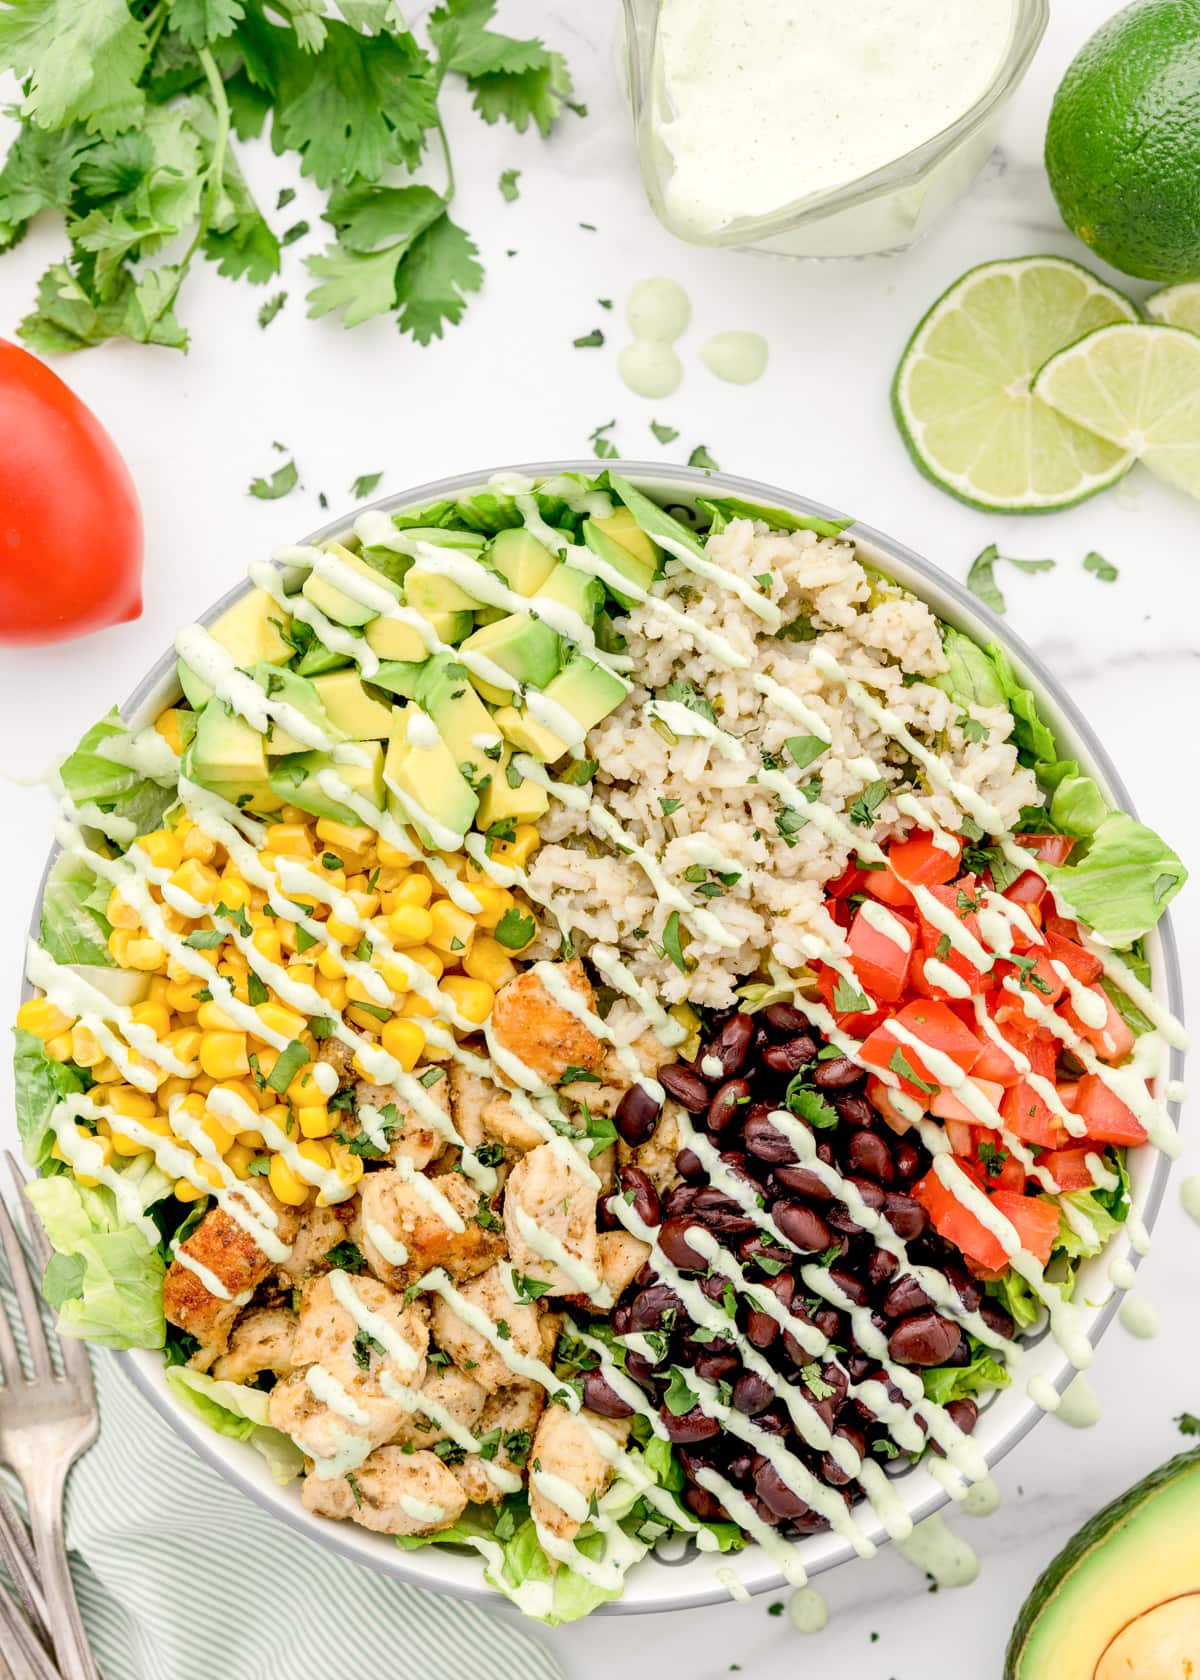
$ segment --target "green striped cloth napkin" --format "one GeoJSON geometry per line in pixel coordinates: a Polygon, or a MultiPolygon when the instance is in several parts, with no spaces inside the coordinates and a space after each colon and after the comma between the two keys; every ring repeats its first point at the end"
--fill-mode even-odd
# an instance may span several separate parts
{"type": "Polygon", "coordinates": [[[78,1596],[103,1680],[321,1680],[348,1670],[400,1680],[462,1680],[465,1675],[486,1674],[498,1680],[565,1680],[561,1665],[512,1617],[398,1582],[343,1560],[275,1521],[193,1455],[131,1385],[110,1356],[101,1352],[92,1358],[102,1422],[100,1441],[75,1465],[68,1486],[67,1529],[78,1596]]]}

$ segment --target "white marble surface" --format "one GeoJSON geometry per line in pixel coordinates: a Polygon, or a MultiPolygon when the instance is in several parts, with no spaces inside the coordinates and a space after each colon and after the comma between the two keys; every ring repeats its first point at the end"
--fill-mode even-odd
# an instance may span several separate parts
{"type": "MultiPolygon", "coordinates": [[[[289,304],[265,334],[254,323],[261,295],[202,271],[188,287],[182,313],[195,338],[189,356],[117,345],[60,362],[62,372],[104,419],[123,449],[144,496],[148,553],[145,612],[137,622],[62,648],[0,654],[0,771],[33,776],[127,690],[183,622],[236,580],[251,555],[319,524],[318,490],[343,507],[355,475],[384,468],[387,492],[461,469],[587,452],[591,428],[616,417],[616,443],[627,455],[679,459],[704,442],[723,468],[800,489],[891,531],[959,577],[985,543],[1059,561],[1052,575],[1004,575],[1011,622],[1048,660],[1110,747],[1144,817],[1165,831],[1194,865],[1199,814],[1193,729],[1200,692],[1200,509],[1137,471],[1117,492],[1055,517],[1025,520],[981,515],[948,499],[916,475],[890,422],[887,384],[911,328],[932,299],[973,262],[1040,251],[1083,254],[1060,226],[1039,162],[1050,95],[1067,61],[1108,4],[1060,0],[1036,65],[1007,115],[1000,149],[968,200],[918,249],[904,258],[822,266],[681,247],[659,228],[642,198],[631,137],[611,66],[616,7],[596,0],[501,0],[501,22],[518,34],[539,31],[568,54],[590,117],[566,119],[551,143],[485,128],[462,104],[452,110],[462,220],[479,242],[489,275],[463,326],[422,350],[379,321],[351,332],[302,318],[303,254],[317,247],[317,233],[284,252],[289,304]],[[676,397],[650,405],[628,395],[614,371],[622,300],[635,280],[656,272],[683,280],[694,300],[694,321],[680,346],[688,372],[676,397]],[[766,333],[772,350],[767,376],[750,388],[725,387],[700,367],[697,349],[713,331],[746,326],[766,333]],[[273,439],[295,451],[304,487],[284,502],[258,503],[244,493],[251,476],[274,469],[273,439]],[[1080,568],[1092,547],[1120,566],[1119,582],[1102,585],[1080,568]],[[509,166],[522,170],[520,201],[504,203],[495,182],[509,166]],[[570,340],[599,324],[610,338],[604,350],[573,350],[570,340]],[[679,427],[679,443],[662,451],[648,431],[651,418],[679,427]]],[[[954,1518],[984,1557],[978,1584],[929,1599],[923,1582],[893,1555],[822,1580],[836,1615],[809,1646],[760,1601],[667,1618],[612,1618],[550,1635],[574,1680],[674,1673],[701,1680],[731,1671],[781,1680],[805,1660],[862,1680],[913,1680],[921,1673],[993,1676],[1013,1617],[1040,1567],[1089,1512],[1180,1446],[1171,1415],[1200,1405],[1195,1305],[1200,1235],[1178,1208],[1179,1178],[1200,1169],[1200,1145],[1188,1139],[1141,1283],[1163,1313],[1159,1339],[1137,1344],[1114,1327],[1095,1360],[1104,1419],[1085,1434],[1046,1419],[999,1470],[1004,1507],[988,1521],[954,1518]]],[[[6,786],[0,806],[0,867],[10,913],[0,936],[6,1009],[15,1003],[24,919],[46,851],[49,808],[43,791],[6,786]]],[[[0,332],[10,333],[61,235],[48,224],[0,262],[0,332]]],[[[1175,912],[1193,1013],[1200,1002],[1200,914],[1194,889],[1175,912]]],[[[265,204],[294,174],[263,147],[248,162],[265,204]]],[[[0,1138],[12,1135],[7,1068],[0,1066],[0,1138]]],[[[303,189],[287,218],[317,209],[303,189]]]]}

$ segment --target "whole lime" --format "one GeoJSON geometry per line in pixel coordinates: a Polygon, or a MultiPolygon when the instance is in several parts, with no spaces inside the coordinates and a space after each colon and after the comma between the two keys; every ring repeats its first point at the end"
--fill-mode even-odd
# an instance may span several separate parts
{"type": "Polygon", "coordinates": [[[1071,64],[1055,96],[1047,133],[1045,159],[1052,189],[1066,224],[1097,255],[1127,274],[1170,283],[1200,277],[1200,0],[1137,0],[1098,29],[1071,64]]]}

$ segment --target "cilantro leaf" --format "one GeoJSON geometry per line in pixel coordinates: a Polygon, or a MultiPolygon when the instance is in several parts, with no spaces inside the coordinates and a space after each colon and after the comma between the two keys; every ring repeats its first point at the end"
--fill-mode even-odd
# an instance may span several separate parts
{"type": "Polygon", "coordinates": [[[494,931],[494,938],[502,945],[511,950],[521,950],[531,942],[537,930],[537,925],[533,917],[522,914],[516,907],[509,907],[501,917],[494,931]]]}
{"type": "Polygon", "coordinates": [[[1097,552],[1093,550],[1088,552],[1084,559],[1083,564],[1084,569],[1096,576],[1099,581],[1108,582],[1115,581],[1119,576],[1119,569],[1097,552]]]}
{"type": "Polygon", "coordinates": [[[249,494],[259,499],[268,500],[278,499],[290,493],[298,484],[298,473],[294,461],[290,459],[267,478],[261,477],[254,478],[249,486],[249,494]]]}
{"type": "Polygon", "coordinates": [[[720,471],[718,465],[705,445],[695,447],[689,456],[687,465],[712,471],[720,471]]]}
{"type": "Polygon", "coordinates": [[[170,16],[173,30],[186,45],[199,48],[229,36],[244,15],[243,0],[172,0],[170,16]]]}
{"type": "Polygon", "coordinates": [[[466,294],[480,290],[484,272],[477,259],[477,248],[467,234],[446,215],[442,215],[417,238],[396,275],[396,301],[400,309],[399,325],[402,332],[409,332],[422,345],[442,335],[444,324],[458,325],[466,305],[466,294]]]}
{"type": "Polygon", "coordinates": [[[145,95],[137,85],[148,55],[148,43],[142,25],[121,0],[8,0],[0,15],[0,60],[29,81],[21,111],[45,129],[60,128],[81,121],[90,132],[110,136],[137,123],[145,108],[145,95]]]}
{"type": "Polygon", "coordinates": [[[665,445],[676,440],[679,435],[678,430],[666,424],[652,421],[650,427],[652,433],[658,442],[665,445]]]}
{"type": "Polygon", "coordinates": [[[502,172],[499,177],[498,186],[502,196],[507,203],[515,202],[519,196],[518,181],[522,172],[516,169],[510,168],[502,172]]]}

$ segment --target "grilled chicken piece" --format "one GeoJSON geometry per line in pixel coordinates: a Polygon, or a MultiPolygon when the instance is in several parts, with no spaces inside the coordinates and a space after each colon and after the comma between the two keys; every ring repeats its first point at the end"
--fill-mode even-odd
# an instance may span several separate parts
{"type": "Polygon", "coordinates": [[[353,1083],[358,1076],[354,1064],[354,1051],[339,1039],[332,1036],[321,1041],[318,1045],[315,1059],[333,1067],[338,1076],[339,1088],[344,1089],[353,1083]]]}
{"type": "MultiPolygon", "coordinates": [[[[415,1168],[423,1169],[444,1149],[444,1139],[441,1133],[418,1115],[394,1087],[359,1081],[354,1090],[356,1104],[365,1104],[379,1111],[394,1109],[399,1125],[389,1130],[390,1146],[387,1157],[395,1163],[405,1157],[415,1168]]],[[[450,1110],[450,1096],[447,1081],[444,1077],[428,1090],[429,1099],[448,1117],[450,1110]]],[[[346,1114],[345,1130],[348,1136],[357,1135],[362,1128],[356,1114],[346,1114]]]]}
{"type": "MultiPolygon", "coordinates": [[[[218,1281],[227,1294],[214,1294],[199,1275],[176,1257],[167,1270],[163,1288],[164,1313],[169,1322],[196,1338],[202,1344],[189,1363],[205,1372],[225,1349],[233,1326],[245,1303],[245,1295],[256,1290],[269,1274],[274,1262],[261,1250],[251,1234],[223,1208],[213,1207],[179,1249],[218,1281]]],[[[263,1202],[277,1219],[273,1232],[283,1243],[292,1243],[300,1222],[297,1211],[279,1202],[261,1179],[255,1187],[261,1202],[247,1200],[246,1207],[263,1224],[263,1202]]]]}
{"type": "MultiPolygon", "coordinates": [[[[430,1268],[442,1266],[453,1280],[462,1281],[475,1277],[495,1263],[503,1249],[502,1233],[479,1225],[480,1195],[460,1173],[447,1173],[413,1183],[392,1168],[366,1174],[362,1181],[357,1240],[374,1275],[394,1289],[403,1289],[430,1268]],[[429,1188],[439,1199],[431,1199],[429,1188]]],[[[498,1222],[497,1215],[484,1213],[488,1224],[498,1222]]]]}
{"type": "Polygon", "coordinates": [[[628,1420],[611,1420],[585,1410],[576,1415],[554,1404],[543,1413],[533,1439],[529,1462],[540,1467],[531,1474],[529,1488],[531,1514],[540,1528],[565,1541],[572,1540],[583,1524],[563,1510],[539,1483],[539,1474],[568,1483],[586,1501],[606,1490],[612,1476],[610,1461],[596,1441],[596,1434],[608,1435],[619,1447],[623,1445],[629,1432],[628,1420]]]}
{"type": "MultiPolygon", "coordinates": [[[[623,1229],[598,1233],[598,1270],[614,1301],[618,1300],[651,1254],[651,1247],[623,1229]]],[[[585,1294],[564,1296],[565,1303],[585,1312],[592,1309],[592,1303],[585,1294]]]]}
{"type": "Polygon", "coordinates": [[[451,1467],[456,1478],[471,1503],[496,1503],[503,1497],[504,1491],[487,1472],[487,1465],[497,1466],[516,1474],[522,1474],[529,1463],[533,1435],[546,1404],[545,1392],[539,1384],[517,1382],[487,1396],[474,1432],[481,1441],[496,1430],[499,1436],[493,1457],[485,1461],[480,1454],[471,1454],[459,1465],[451,1467]]]}
{"type": "Polygon", "coordinates": [[[500,1143],[509,1152],[515,1154],[534,1148],[543,1140],[542,1135],[516,1110],[505,1089],[455,1063],[449,1073],[453,1106],[457,1129],[466,1142],[475,1148],[489,1138],[500,1143]]]}
{"type": "MultiPolygon", "coordinates": [[[[500,1266],[495,1266],[458,1290],[468,1303],[495,1323],[505,1322],[510,1333],[504,1345],[518,1355],[549,1360],[561,1321],[558,1316],[547,1312],[541,1301],[530,1304],[513,1302],[500,1266]]],[[[431,1304],[433,1335],[438,1345],[483,1389],[492,1393],[514,1382],[514,1372],[486,1338],[470,1327],[440,1295],[434,1295],[431,1304]]]]}
{"type": "MultiPolygon", "coordinates": [[[[444,1369],[430,1368],[419,1392],[422,1401],[447,1413],[460,1426],[473,1432],[479,1420],[486,1397],[483,1388],[469,1376],[451,1365],[444,1369]]],[[[407,1413],[392,1439],[392,1443],[422,1450],[431,1448],[436,1442],[451,1438],[448,1431],[432,1412],[424,1412],[419,1405],[416,1410],[407,1413]]]]}
{"type": "Polygon", "coordinates": [[[293,1344],[297,1323],[296,1315],[282,1306],[248,1309],[236,1322],[229,1340],[227,1351],[215,1361],[211,1372],[216,1379],[243,1384],[259,1373],[269,1371],[280,1377],[287,1377],[294,1370],[293,1344]]]}
{"type": "Polygon", "coordinates": [[[586,1279],[589,1274],[599,1279],[599,1255],[596,1225],[596,1192],[551,1145],[543,1144],[520,1158],[505,1184],[504,1223],[509,1257],[515,1270],[550,1285],[550,1294],[565,1295],[592,1292],[586,1279]],[[535,1227],[555,1250],[565,1250],[581,1270],[569,1270],[535,1248],[535,1227]]]}
{"type": "MultiPolygon", "coordinates": [[[[548,1086],[556,1085],[569,1066],[593,1072],[603,1060],[604,1047],[601,1041],[567,1009],[553,999],[537,973],[529,969],[504,984],[496,994],[489,1026],[489,1039],[518,1059],[548,1086]]],[[[595,996],[581,962],[577,959],[557,966],[561,975],[589,1009],[594,1010],[595,996]]]]}
{"type": "Polygon", "coordinates": [[[325,1479],[310,1475],[304,1481],[302,1495],[304,1506],[314,1514],[341,1520],[348,1518],[373,1531],[393,1535],[426,1534],[448,1527],[458,1520],[468,1500],[453,1474],[435,1453],[423,1451],[408,1453],[398,1446],[383,1446],[371,1454],[354,1473],[353,1485],[345,1476],[325,1479]]]}
{"type": "Polygon", "coordinates": [[[329,1270],[328,1252],[348,1239],[348,1227],[353,1211],[353,1202],[345,1201],[325,1207],[312,1203],[301,1210],[300,1225],[293,1242],[291,1255],[278,1267],[278,1276],[285,1286],[299,1285],[308,1278],[329,1270]]]}
{"type": "Polygon", "coordinates": [[[660,1194],[664,1194],[681,1181],[676,1162],[684,1141],[679,1126],[680,1108],[670,1099],[665,1104],[656,1128],[645,1143],[631,1147],[622,1142],[617,1146],[621,1165],[631,1164],[644,1171],[660,1194]]]}

